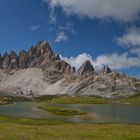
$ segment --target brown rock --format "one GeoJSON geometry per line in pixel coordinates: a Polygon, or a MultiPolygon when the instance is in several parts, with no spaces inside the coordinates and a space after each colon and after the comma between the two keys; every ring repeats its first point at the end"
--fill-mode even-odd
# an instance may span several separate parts
{"type": "Polygon", "coordinates": [[[82,66],[78,69],[77,73],[81,76],[88,76],[93,74],[95,70],[94,69],[94,68],[91,64],[89,60],[86,61],[86,62],[82,64],[82,66]]]}
{"type": "Polygon", "coordinates": [[[0,53],[0,69],[2,69],[2,57],[0,53]]]}
{"type": "Polygon", "coordinates": [[[56,61],[54,67],[55,69],[60,71],[62,66],[61,65],[61,61],[56,61]]]}
{"type": "Polygon", "coordinates": [[[53,57],[53,61],[60,60],[61,60],[59,55],[57,54],[56,53],[53,57]]]}
{"type": "Polygon", "coordinates": [[[74,67],[72,67],[72,73],[75,73],[76,72],[76,68],[74,67]]]}
{"type": "Polygon", "coordinates": [[[47,58],[51,59],[53,55],[53,52],[48,42],[44,41],[40,41],[39,44],[38,42],[36,46],[35,44],[35,46],[37,57],[44,56],[49,57],[47,58]]]}
{"type": "Polygon", "coordinates": [[[110,68],[108,66],[104,66],[102,70],[101,71],[102,75],[103,74],[111,73],[112,72],[110,68]]]}
{"type": "Polygon", "coordinates": [[[65,72],[65,76],[69,76],[71,74],[72,70],[71,66],[68,64],[66,67],[65,72]]]}
{"type": "Polygon", "coordinates": [[[8,69],[9,63],[10,65],[10,58],[8,53],[6,51],[3,56],[2,68],[4,69],[8,69]]]}
{"type": "Polygon", "coordinates": [[[20,69],[24,69],[27,68],[28,55],[26,51],[22,50],[19,54],[18,58],[19,60],[19,67],[20,69]]]}
{"type": "Polygon", "coordinates": [[[46,42],[40,41],[40,42],[36,44],[37,45],[31,47],[28,52],[28,67],[39,67],[39,63],[41,66],[41,63],[44,63],[42,62],[46,60],[44,59],[48,59],[51,60],[53,56],[53,52],[48,42],[46,42]]]}
{"type": "Polygon", "coordinates": [[[10,60],[8,68],[9,70],[16,69],[17,71],[18,67],[18,59],[17,54],[13,51],[11,51],[11,53],[9,55],[10,60]]]}

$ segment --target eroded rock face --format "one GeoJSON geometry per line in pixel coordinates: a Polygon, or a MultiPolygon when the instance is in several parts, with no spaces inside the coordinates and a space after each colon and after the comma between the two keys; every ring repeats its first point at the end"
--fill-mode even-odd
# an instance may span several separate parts
{"type": "Polygon", "coordinates": [[[77,73],[81,76],[88,76],[93,74],[95,70],[94,71],[94,67],[90,64],[92,63],[88,60],[87,61],[83,63],[81,67],[78,69],[77,73]]]}
{"type": "Polygon", "coordinates": [[[36,45],[34,47],[36,51],[35,52],[37,58],[40,57],[44,56],[48,58],[49,59],[51,59],[53,55],[53,52],[49,44],[50,43],[43,41],[45,42],[41,41],[36,45]]]}
{"type": "Polygon", "coordinates": [[[53,58],[53,60],[61,60],[59,55],[57,54],[55,54],[53,58]]]}
{"type": "Polygon", "coordinates": [[[112,72],[110,68],[108,66],[104,66],[102,70],[101,71],[102,75],[103,74],[111,73],[112,72]]]}
{"type": "Polygon", "coordinates": [[[68,76],[72,73],[75,72],[75,69],[70,66],[69,64],[62,60],[61,60],[59,55],[58,54],[54,54],[48,42],[39,41],[36,45],[35,45],[30,48],[27,52],[23,50],[17,55],[16,53],[12,51],[10,54],[6,53],[1,57],[0,58],[0,65],[2,69],[9,72],[13,70],[23,69],[30,68],[41,68],[44,73],[44,79],[45,79],[51,83],[56,82],[56,81],[68,76]]]}
{"type": "Polygon", "coordinates": [[[59,55],[54,55],[52,50],[48,42],[46,42],[40,41],[40,42],[36,44],[37,45],[31,47],[28,52],[27,52],[23,50],[17,55],[13,50],[9,55],[6,51],[3,56],[0,56],[0,68],[3,68],[4,70],[8,70],[17,69],[15,70],[28,68],[35,67],[40,67],[44,60],[45,62],[46,60],[51,61],[60,60],[60,59],[59,55]]]}
{"type": "Polygon", "coordinates": [[[10,60],[8,68],[9,70],[13,69],[17,70],[19,67],[18,63],[18,59],[17,55],[13,50],[9,55],[10,60]]]}
{"type": "Polygon", "coordinates": [[[0,69],[2,69],[2,57],[0,53],[0,69]]]}
{"type": "Polygon", "coordinates": [[[88,79],[85,83],[81,85],[78,91],[80,95],[92,95],[99,96],[107,98],[111,98],[125,96],[133,95],[135,93],[139,93],[140,89],[140,87],[136,87],[136,86],[138,83],[138,81],[134,78],[132,78],[124,74],[117,73],[113,72],[112,72],[108,74],[101,74],[94,76],[96,77],[91,77],[91,79],[88,79]]]}
{"type": "Polygon", "coordinates": [[[76,68],[74,67],[72,67],[72,73],[75,73],[76,72],[76,68]]]}
{"type": "Polygon", "coordinates": [[[19,63],[19,68],[22,69],[23,69],[27,68],[28,56],[27,52],[23,50],[19,53],[18,57],[19,63]]]}
{"type": "Polygon", "coordinates": [[[40,42],[36,45],[30,48],[28,52],[28,67],[40,67],[40,66],[46,59],[51,61],[53,56],[53,52],[49,44],[47,43],[49,42],[44,42],[42,41],[40,42]]]}
{"type": "Polygon", "coordinates": [[[10,58],[8,53],[6,53],[8,52],[4,53],[3,57],[2,60],[3,58],[2,64],[2,68],[6,70],[7,69],[8,69],[10,62],[10,58]]]}
{"type": "Polygon", "coordinates": [[[53,83],[65,77],[67,77],[71,75],[73,73],[72,68],[69,64],[62,60],[58,60],[54,61],[50,63],[48,63],[47,68],[43,70],[44,72],[45,80],[50,83],[52,84],[53,83]]]}
{"type": "Polygon", "coordinates": [[[0,55],[0,91],[4,91],[9,92],[10,96],[12,92],[14,95],[23,96],[29,93],[29,96],[49,94],[50,92],[53,94],[58,93],[58,91],[63,89],[64,94],[74,95],[72,94],[85,95],[93,95],[112,98],[113,97],[124,96],[136,93],[136,92],[140,92],[140,81],[130,77],[124,74],[117,73],[113,73],[109,67],[105,66],[98,75],[95,70],[90,61],[84,62],[80,68],[76,71],[75,67],[73,67],[69,64],[60,58],[59,54],[54,54],[50,46],[47,42],[40,41],[40,42],[30,48],[27,52],[22,50],[18,55],[13,51],[10,53],[5,53],[4,55],[0,55]],[[45,90],[47,86],[50,86],[49,90],[45,90]]]}

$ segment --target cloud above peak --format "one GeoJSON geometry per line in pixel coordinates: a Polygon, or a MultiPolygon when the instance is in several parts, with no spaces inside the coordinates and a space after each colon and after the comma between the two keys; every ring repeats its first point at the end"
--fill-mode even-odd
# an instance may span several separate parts
{"type": "MultiPolygon", "coordinates": [[[[62,9],[63,14],[67,16],[76,15],[77,17],[84,18],[88,18],[92,20],[96,18],[102,20],[112,20],[116,22],[124,22],[124,24],[135,25],[136,23],[140,18],[140,0],[41,0],[44,2],[48,3],[50,7],[50,14],[53,20],[53,16],[58,16],[57,9],[61,14],[60,9],[62,9]]],[[[84,61],[89,60],[90,60],[93,66],[98,70],[102,68],[105,65],[109,66],[112,69],[122,69],[134,67],[140,68],[140,28],[137,28],[133,27],[129,29],[128,29],[126,33],[125,33],[121,36],[117,38],[117,45],[123,46],[127,51],[124,53],[119,54],[115,53],[109,54],[103,55],[105,54],[101,54],[93,60],[92,56],[86,53],[79,54],[78,56],[67,58],[69,57],[63,57],[61,56],[62,59],[69,63],[77,69],[81,66],[84,61]]],[[[59,28],[59,32],[55,40],[56,43],[67,41],[68,39],[67,33],[71,31],[72,34],[75,34],[75,30],[72,30],[71,25],[68,29],[68,27],[60,26],[59,28]]],[[[58,17],[54,17],[55,21],[56,23],[57,18],[58,17]]]]}
{"type": "Polygon", "coordinates": [[[124,45],[129,47],[132,46],[140,46],[140,28],[133,27],[129,29],[128,30],[123,36],[118,38],[118,41],[119,45],[124,46],[124,45]]]}
{"type": "Polygon", "coordinates": [[[65,57],[60,56],[62,57],[60,58],[64,60],[73,66],[75,66],[76,69],[78,69],[86,60],[90,60],[91,64],[94,66],[97,71],[101,69],[102,67],[106,65],[110,67],[111,69],[118,70],[127,68],[134,67],[140,68],[140,58],[134,57],[128,57],[128,54],[127,53],[119,54],[113,53],[115,54],[107,55],[101,55],[99,56],[95,59],[92,58],[92,56],[86,53],[82,53],[75,57],[69,57],[71,58],[65,57]]]}
{"type": "Polygon", "coordinates": [[[129,29],[128,29],[126,33],[125,33],[120,37],[117,38],[117,44],[125,48],[129,49],[130,53],[137,54],[139,57],[140,59],[140,28],[133,27],[129,29]]]}
{"type": "Polygon", "coordinates": [[[57,35],[55,41],[57,43],[64,42],[68,41],[68,37],[64,31],[60,31],[57,35]]]}
{"type": "Polygon", "coordinates": [[[138,16],[140,12],[140,0],[41,0],[44,2],[49,2],[49,4],[53,11],[54,11],[55,8],[60,7],[61,7],[66,15],[70,15],[74,14],[79,16],[80,17],[87,17],[91,19],[97,18],[102,19],[113,19],[119,21],[131,22],[136,19],[139,18],[138,16]]]}

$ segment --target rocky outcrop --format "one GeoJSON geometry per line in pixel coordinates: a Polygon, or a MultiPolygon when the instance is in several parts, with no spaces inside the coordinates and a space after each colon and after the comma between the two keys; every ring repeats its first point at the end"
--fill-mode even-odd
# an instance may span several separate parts
{"type": "Polygon", "coordinates": [[[5,53],[4,54],[2,58],[2,67],[4,70],[8,69],[8,67],[10,63],[10,58],[8,53],[7,52],[5,53]]]}
{"type": "Polygon", "coordinates": [[[26,69],[27,67],[28,59],[28,55],[26,51],[22,50],[19,54],[18,57],[19,65],[19,69],[26,69]]]}
{"type": "Polygon", "coordinates": [[[57,54],[56,53],[53,57],[54,62],[56,60],[61,60],[59,55],[57,54]]]}
{"type": "Polygon", "coordinates": [[[53,52],[49,44],[47,43],[49,42],[44,42],[42,41],[36,44],[36,45],[31,47],[28,52],[28,59],[27,66],[30,67],[40,67],[41,64],[45,59],[50,60],[51,60],[53,56],[53,52]]]}
{"type": "Polygon", "coordinates": [[[111,73],[112,72],[110,68],[108,66],[104,66],[102,70],[101,71],[102,75],[103,74],[111,73]]]}
{"type": "Polygon", "coordinates": [[[48,67],[46,67],[48,68],[43,70],[46,81],[52,84],[53,83],[54,83],[59,80],[65,78],[69,76],[73,73],[73,69],[72,68],[69,64],[62,60],[56,60],[58,61],[51,62],[51,64],[49,63],[48,67]]]}
{"type": "Polygon", "coordinates": [[[8,68],[9,70],[13,69],[18,70],[19,67],[17,54],[13,51],[9,54],[10,63],[9,61],[9,65],[8,68]]]}
{"type": "Polygon", "coordinates": [[[101,96],[107,98],[112,98],[116,97],[132,95],[140,92],[140,81],[136,79],[123,74],[112,72],[110,68],[106,66],[104,66],[100,73],[96,73],[94,68],[89,60],[83,63],[81,67],[77,70],[65,61],[61,59],[59,55],[54,53],[51,48],[48,42],[40,41],[35,45],[30,48],[27,52],[23,50],[17,55],[14,51],[0,55],[0,93],[6,93],[6,95],[30,97],[40,96],[46,94],[58,94],[81,95],[92,95],[101,96]]]}
{"type": "Polygon", "coordinates": [[[4,55],[0,57],[0,67],[4,69],[4,70],[23,69],[33,67],[40,67],[41,63],[45,60],[46,60],[46,59],[51,61],[60,60],[60,59],[59,55],[54,55],[52,50],[48,42],[46,42],[40,41],[40,42],[36,44],[37,45],[31,47],[28,51],[29,52],[27,52],[23,50],[17,55],[14,51],[13,51],[8,54],[7,52],[5,53],[4,54],[4,55]]]}
{"type": "Polygon", "coordinates": [[[59,55],[58,54],[54,54],[48,42],[46,42],[40,41],[40,42],[30,48],[27,52],[23,50],[17,55],[14,51],[8,54],[7,52],[2,56],[0,56],[0,68],[3,68],[5,70],[11,70],[16,69],[14,70],[30,68],[34,67],[41,68],[44,70],[50,68],[52,66],[54,66],[54,70],[55,69],[62,72],[64,75],[65,73],[67,74],[71,72],[71,66],[67,63],[61,60],[59,55]]]}
{"type": "Polygon", "coordinates": [[[136,86],[138,82],[139,81],[134,78],[132,78],[124,74],[117,73],[111,72],[113,73],[104,74],[100,74],[93,77],[88,78],[88,79],[81,84],[76,91],[77,94],[80,95],[92,95],[99,96],[107,98],[111,98],[125,96],[133,95],[135,93],[139,93],[140,91],[140,85],[139,88],[136,86]]]}
{"type": "Polygon", "coordinates": [[[0,69],[2,69],[2,57],[0,53],[0,69]]]}
{"type": "Polygon", "coordinates": [[[87,61],[83,63],[81,67],[79,68],[77,72],[79,74],[77,75],[84,76],[88,76],[93,75],[93,74],[95,71],[92,65],[91,64],[91,63],[88,59],[87,61]]]}

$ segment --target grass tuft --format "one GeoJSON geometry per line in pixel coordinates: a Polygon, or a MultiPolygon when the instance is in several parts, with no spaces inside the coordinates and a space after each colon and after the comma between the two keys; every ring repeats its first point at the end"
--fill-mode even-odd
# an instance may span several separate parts
{"type": "Polygon", "coordinates": [[[70,109],[57,106],[53,106],[44,105],[40,106],[39,107],[39,108],[45,111],[53,113],[59,115],[69,116],[78,115],[83,115],[87,113],[83,112],[82,112],[78,110],[70,109]]]}
{"type": "Polygon", "coordinates": [[[1,95],[0,100],[0,105],[10,104],[13,103],[13,99],[9,97],[2,97],[1,95]]]}

